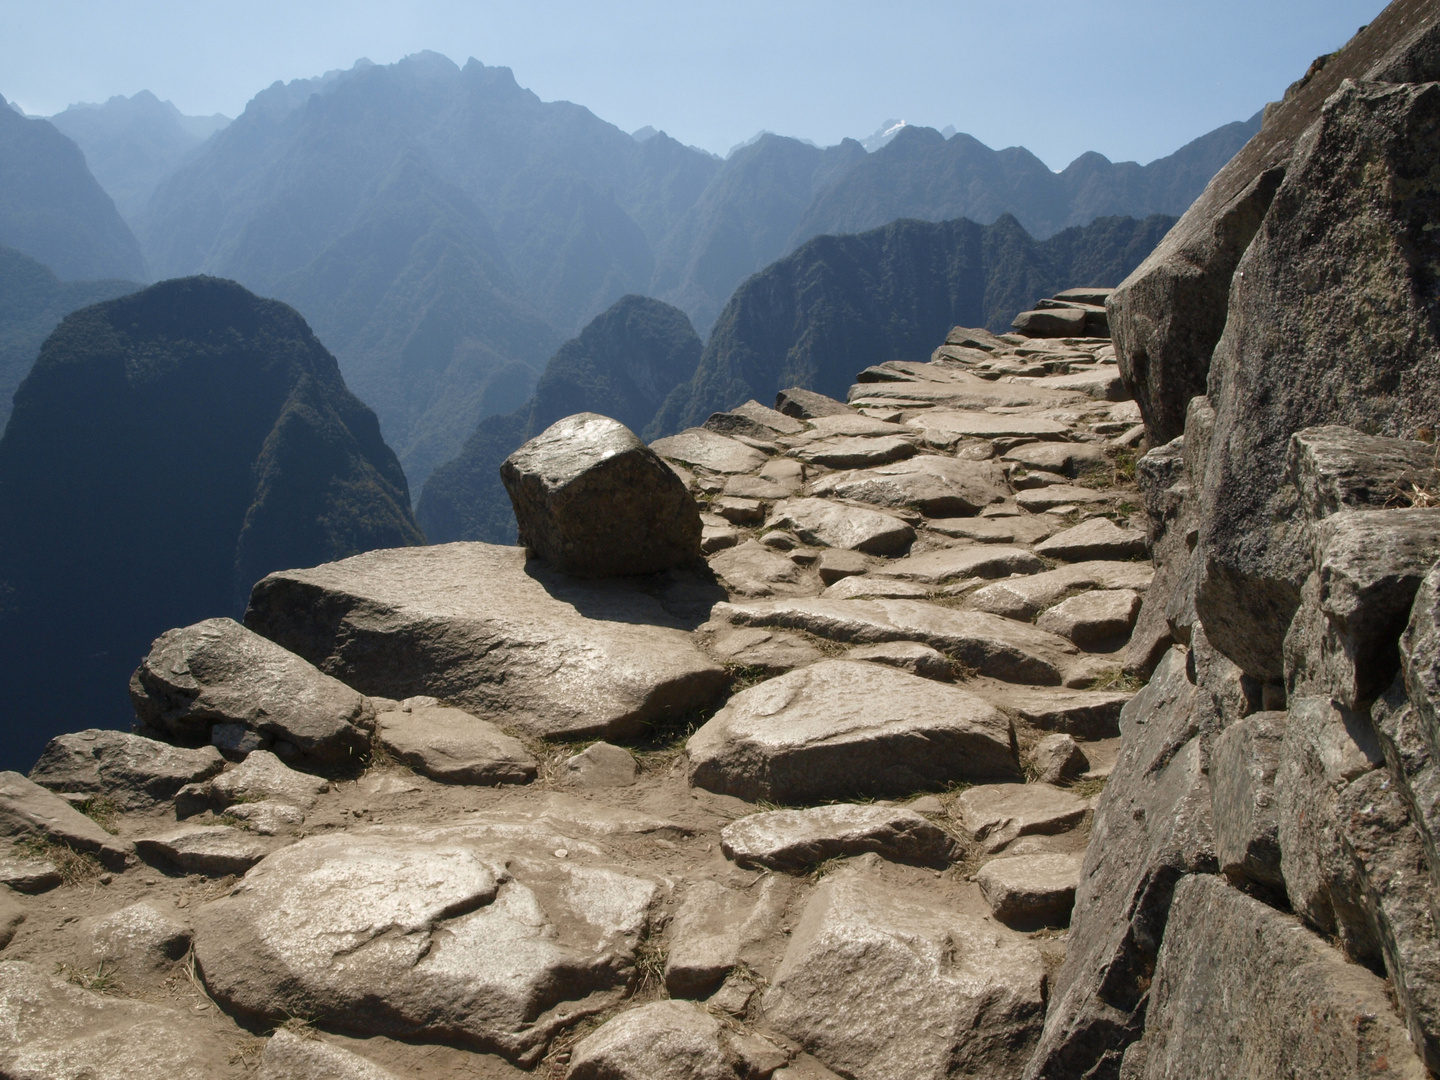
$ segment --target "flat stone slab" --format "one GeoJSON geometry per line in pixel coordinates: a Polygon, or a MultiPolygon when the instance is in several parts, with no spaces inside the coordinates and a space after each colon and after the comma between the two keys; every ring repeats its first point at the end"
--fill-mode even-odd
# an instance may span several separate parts
{"type": "Polygon", "coordinates": [[[743,596],[760,597],[814,594],[817,588],[813,578],[791,559],[754,540],[747,541],[710,557],[709,564],[730,593],[743,596]]]}
{"type": "Polygon", "coordinates": [[[1099,691],[1058,687],[1019,687],[1012,684],[992,684],[978,681],[970,685],[971,690],[1027,724],[1048,731],[1065,733],[1083,739],[1111,738],[1119,735],[1119,716],[1124,707],[1135,695],[1129,691],[1099,691]]]}
{"type": "Polygon", "coordinates": [[[870,574],[843,579],[825,589],[821,596],[828,600],[838,600],[868,598],[895,599],[927,599],[933,590],[929,585],[870,574]]]}
{"type": "Polygon", "coordinates": [[[721,847],[726,856],[742,866],[801,871],[830,859],[875,852],[889,861],[933,866],[946,864],[960,852],[955,840],[924,816],[906,808],[852,804],[835,804],[803,810],[780,810],[753,814],[736,820],[721,831],[721,847]]]}
{"type": "Polygon", "coordinates": [[[323,1041],[317,1037],[303,1037],[280,1027],[268,1040],[262,1053],[257,1080],[399,1080],[395,1074],[354,1053],[323,1041]]]}
{"type": "Polygon", "coordinates": [[[273,800],[259,801],[234,804],[224,810],[226,815],[244,823],[247,828],[261,836],[270,836],[286,834],[294,831],[304,824],[306,816],[304,811],[296,806],[273,800]]]}
{"type": "Polygon", "coordinates": [[[1108,464],[1109,459],[1101,446],[1091,443],[1036,441],[1013,447],[1002,455],[1003,460],[1016,463],[1030,469],[1056,473],[1073,478],[1084,469],[1108,464]]]}
{"type": "Polygon", "coordinates": [[[1081,393],[1030,386],[1028,379],[1014,384],[992,382],[968,373],[932,365],[929,373],[914,372],[918,377],[912,381],[855,384],[850,388],[848,400],[881,403],[890,400],[925,403],[937,408],[947,406],[956,411],[1037,406],[1056,406],[1087,401],[1089,397],[1081,393]]]}
{"type": "Polygon", "coordinates": [[[84,990],[23,961],[4,961],[0,963],[0,1074],[20,1080],[207,1080],[232,1074],[233,1039],[208,1037],[190,1015],[169,1008],[84,990]]]}
{"type": "Polygon", "coordinates": [[[211,995],[228,1008],[276,1021],[297,1013],[335,1030],[403,1038],[441,1037],[532,1065],[555,1030],[619,1000],[661,884],[606,864],[596,844],[558,833],[541,820],[494,814],[448,828],[382,826],[306,838],[265,858],[229,893],[195,911],[195,954],[211,995]]]}
{"type": "Polygon", "coordinates": [[[884,664],[926,678],[950,682],[955,677],[955,664],[948,657],[929,646],[916,642],[900,641],[858,646],[850,649],[845,655],[846,659],[884,664]]]}
{"type": "Polygon", "coordinates": [[[726,673],[696,650],[687,631],[654,598],[626,580],[581,582],[527,562],[523,549],[473,543],[374,551],[318,567],[272,574],[256,585],[246,619],[253,627],[368,694],[401,700],[418,695],[434,696],[481,717],[542,737],[633,735],[654,719],[706,705],[723,687],[726,673]]]}
{"type": "Polygon", "coordinates": [[[1022,415],[999,414],[967,410],[937,410],[921,413],[908,421],[909,425],[928,433],[936,432],[957,437],[990,439],[1026,437],[1039,440],[1062,440],[1070,434],[1070,428],[1056,421],[1022,415]]]}
{"type": "Polygon", "coordinates": [[[1015,493],[1015,501],[1023,509],[1034,514],[1069,505],[1089,505],[1112,501],[1118,494],[1114,491],[1103,491],[1066,484],[1055,484],[1015,493]]]}
{"type": "Polygon", "coordinates": [[[1055,530],[1055,526],[1042,518],[1026,515],[995,518],[969,517],[931,519],[925,523],[930,531],[949,537],[973,540],[980,543],[1010,544],[1015,543],[1034,544],[1051,535],[1055,530]]]}
{"type": "Polygon", "coordinates": [[[1049,571],[1003,581],[983,587],[969,596],[969,604],[974,609],[1025,621],[1031,620],[1041,611],[1065,598],[1067,594],[1092,589],[1131,589],[1144,593],[1154,576],[1154,568],[1147,563],[1096,560],[1073,564],[1049,571]]]}
{"type": "Polygon", "coordinates": [[[377,715],[375,737],[393,757],[424,775],[441,782],[490,785],[524,783],[534,779],[538,772],[538,763],[519,740],[502,732],[497,726],[459,709],[433,705],[417,705],[403,710],[382,712],[377,715]]]}
{"type": "Polygon", "coordinates": [[[793,496],[798,492],[801,486],[799,481],[784,483],[749,475],[732,475],[727,478],[722,492],[724,496],[729,497],[768,501],[777,501],[793,496]]]}
{"type": "Polygon", "coordinates": [[[1137,530],[1122,528],[1105,518],[1097,517],[1058,533],[1037,544],[1035,549],[1037,554],[1070,562],[1086,560],[1120,560],[1141,557],[1147,553],[1148,547],[1145,536],[1137,530]]]}
{"type": "Polygon", "coordinates": [[[1091,802],[1062,789],[1043,784],[987,784],[969,788],[956,799],[955,812],[967,833],[990,855],[999,852],[1018,837],[1028,835],[1048,835],[1069,831],[1079,824],[1092,807],[1091,802]]]}
{"type": "Polygon", "coordinates": [[[979,917],[958,913],[947,903],[928,903],[916,894],[898,894],[864,864],[877,856],[862,856],[859,861],[823,878],[815,890],[761,1002],[766,1021],[779,1032],[801,1043],[824,1064],[844,1076],[897,1080],[945,1080],[958,1076],[1019,1076],[1043,1023],[1045,968],[1040,952],[1027,938],[979,917]]]}
{"type": "Polygon", "coordinates": [[[753,473],[768,460],[764,453],[737,440],[702,428],[691,428],[669,437],[660,439],[650,444],[650,448],[662,457],[690,466],[697,467],[724,474],[753,473]]]}
{"type": "Polygon", "coordinates": [[[790,1055],[760,1036],[744,1034],[725,1025],[702,1006],[690,1001],[660,1000],[628,1010],[610,1020],[574,1046],[566,1080],[739,1080],[744,1077],[770,1076],[790,1055]]]}
{"type": "Polygon", "coordinates": [[[743,690],[687,741],[692,784],[750,800],[762,798],[783,802],[909,793],[963,779],[1014,778],[1019,769],[1011,748],[1011,727],[998,710],[966,691],[874,664],[829,659],[743,690]]]}
{"type": "Polygon", "coordinates": [[[824,476],[810,485],[811,494],[894,508],[914,507],[929,516],[952,516],[974,514],[990,503],[1002,500],[1008,493],[1002,471],[996,463],[924,454],[896,463],[824,476]]]}
{"type": "Polygon", "coordinates": [[[190,750],[117,730],[90,729],[53,738],[30,773],[30,779],[50,790],[70,794],[103,795],[125,810],[142,810],[173,798],[182,786],[209,778],[225,766],[224,758],[212,745],[190,750]]]}
{"type": "Polygon", "coordinates": [[[236,725],[266,740],[284,740],[301,755],[320,766],[350,766],[368,750],[368,737],[359,725],[373,716],[362,694],[281,645],[227,618],[215,618],[166,632],[156,640],[130,680],[130,697],[138,717],[151,727],[185,741],[210,741],[216,725],[236,725]]]}
{"type": "Polygon", "coordinates": [[[269,853],[270,846],[256,839],[251,833],[233,827],[195,825],[182,827],[159,836],[139,838],[134,842],[139,855],[148,861],[171,865],[186,873],[203,874],[209,876],[242,875],[269,853]]]}
{"type": "Polygon", "coordinates": [[[761,875],[759,880],[746,889],[731,888],[703,878],[688,885],[678,911],[667,930],[668,949],[664,975],[667,990],[675,997],[704,998],[713,993],[740,963],[767,970],[773,960],[770,938],[783,914],[791,889],[788,879],[777,875],[761,875]]]}
{"type": "Polygon", "coordinates": [[[959,579],[972,577],[991,578],[1007,577],[1013,574],[1031,574],[1045,571],[1048,565],[1025,548],[1002,545],[977,544],[973,545],[938,549],[888,562],[875,570],[876,575],[916,581],[936,585],[959,579]]]}
{"type": "Polygon", "coordinates": [[[108,833],[94,821],[77,810],[61,797],[36,784],[17,772],[0,772],[0,836],[12,838],[38,836],[94,856],[113,871],[123,869],[133,852],[133,844],[108,833]]]}
{"type": "Polygon", "coordinates": [[[1065,637],[1084,649],[1094,649],[1103,645],[1117,646],[1127,639],[1135,623],[1141,604],[1140,594],[1130,589],[1114,590],[1092,590],[1069,598],[1044,611],[1036,620],[1037,628],[1065,637]]]}
{"type": "Polygon", "coordinates": [[[867,436],[838,436],[807,443],[792,452],[797,458],[810,464],[839,469],[861,469],[873,466],[879,466],[911,457],[917,452],[912,435],[906,437],[896,436],[871,437],[867,436]]]}
{"type": "Polygon", "coordinates": [[[741,667],[759,668],[765,674],[774,675],[824,658],[824,654],[801,635],[755,628],[731,628],[723,626],[715,632],[707,644],[708,652],[721,661],[741,667]]]}
{"type": "Polygon", "coordinates": [[[981,612],[962,611],[918,600],[839,600],[815,599],[761,601],[744,604],[716,604],[712,616],[739,625],[799,629],[833,640],[859,644],[916,640],[954,657],[980,673],[1011,682],[1058,686],[1067,663],[1079,652],[1072,643],[1028,625],[981,612]]]}
{"type": "Polygon", "coordinates": [[[1043,926],[1063,926],[1068,924],[1081,871],[1083,854],[1036,854],[997,858],[985,864],[975,876],[982,894],[997,919],[1017,929],[1033,929],[1043,926]]]}
{"type": "Polygon", "coordinates": [[[215,777],[208,783],[208,793],[222,809],[234,803],[264,800],[282,801],[304,809],[313,808],[319,796],[329,790],[329,783],[322,778],[291,769],[268,751],[251,752],[240,765],[215,777]]]}
{"type": "Polygon", "coordinates": [[[892,515],[816,498],[801,498],[777,505],[767,524],[769,528],[787,529],[808,544],[861,551],[877,555],[893,555],[906,548],[915,538],[914,528],[892,515]]]}
{"type": "Polygon", "coordinates": [[[63,879],[57,867],[46,859],[5,857],[0,859],[0,884],[22,893],[41,893],[59,886],[63,879]]]}

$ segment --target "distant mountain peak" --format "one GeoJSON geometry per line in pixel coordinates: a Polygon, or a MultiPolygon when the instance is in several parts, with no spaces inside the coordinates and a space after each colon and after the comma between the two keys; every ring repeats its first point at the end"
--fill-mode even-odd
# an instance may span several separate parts
{"type": "Polygon", "coordinates": [[[870,136],[859,141],[868,153],[881,149],[897,136],[901,130],[908,126],[906,121],[902,119],[888,119],[870,136]]]}
{"type": "Polygon", "coordinates": [[[653,126],[647,125],[631,133],[633,139],[637,142],[642,143],[655,136],[660,133],[653,126]]]}

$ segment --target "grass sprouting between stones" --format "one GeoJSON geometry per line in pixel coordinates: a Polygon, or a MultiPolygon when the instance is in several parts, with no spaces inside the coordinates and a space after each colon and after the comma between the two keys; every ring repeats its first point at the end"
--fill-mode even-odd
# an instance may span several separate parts
{"type": "Polygon", "coordinates": [[[75,886],[94,880],[103,872],[103,867],[94,856],[76,851],[64,845],[39,835],[32,835],[16,842],[14,846],[17,855],[49,862],[57,868],[64,885],[75,886]]]}

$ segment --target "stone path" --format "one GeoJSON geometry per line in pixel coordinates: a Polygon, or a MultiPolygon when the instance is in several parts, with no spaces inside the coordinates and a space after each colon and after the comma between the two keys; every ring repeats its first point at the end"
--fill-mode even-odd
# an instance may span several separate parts
{"type": "Polygon", "coordinates": [[[381,553],[273,576],[257,588],[246,630],[225,621],[172,631],[132,687],[144,726],[136,735],[78,734],[59,739],[30,776],[0,784],[0,817],[17,850],[0,852],[0,918],[13,936],[0,962],[0,1068],[22,1075],[545,1077],[896,1078],[1018,1074],[1040,1036],[1048,976],[1059,963],[1096,795],[1117,755],[1119,711],[1138,688],[1121,675],[1121,655],[1152,575],[1133,476],[1139,415],[1122,395],[1108,339],[1004,336],[957,328],[928,363],[889,362],[862,371],[846,403],[786,390],[775,409],[753,401],[653,445],[699,506],[710,575],[676,569],[644,579],[577,582],[513,549],[468,543],[381,553]],[[58,1018],[39,1037],[13,1018],[43,1004],[58,1018]],[[164,1045],[142,1067],[128,1032],[164,1045]]]}

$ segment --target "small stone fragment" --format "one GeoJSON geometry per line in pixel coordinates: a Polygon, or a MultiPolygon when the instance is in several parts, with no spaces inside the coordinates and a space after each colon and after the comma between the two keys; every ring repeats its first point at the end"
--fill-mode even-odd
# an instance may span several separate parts
{"type": "Polygon", "coordinates": [[[1089,769],[1090,763],[1084,752],[1070,734],[1057,732],[1042,739],[1031,751],[1030,762],[1037,779],[1044,783],[1053,785],[1079,777],[1089,769]]]}
{"type": "Polygon", "coordinates": [[[297,829],[305,823],[305,813],[300,808],[286,803],[272,800],[233,804],[225,810],[225,816],[235,819],[260,836],[280,835],[297,829]]]}
{"type": "Polygon", "coordinates": [[[1130,633],[1141,606],[1141,597],[1133,589],[1094,590],[1069,598],[1043,612],[1036,620],[1036,627],[1067,638],[1082,648],[1095,649],[1120,646],[1130,633]]]}
{"type": "Polygon", "coordinates": [[[538,763],[519,740],[502,732],[497,726],[461,710],[437,705],[426,705],[405,710],[380,713],[377,717],[375,737],[398,761],[435,780],[450,783],[486,785],[527,783],[538,774],[538,763]]]}
{"type": "Polygon", "coordinates": [[[609,1021],[575,1045],[565,1080],[739,1080],[734,1058],[726,1050],[721,1023],[700,1006],[689,1001],[665,1000],[631,1009],[609,1021]]]}
{"type": "Polygon", "coordinates": [[[161,836],[136,839],[137,852],[148,861],[173,866],[186,873],[195,873],[218,877],[231,874],[242,875],[268,854],[269,848],[242,830],[227,826],[197,826],[183,827],[161,836]]]}
{"type": "Polygon", "coordinates": [[[257,1080],[398,1080],[393,1073],[358,1055],[323,1041],[317,1037],[302,1037],[282,1028],[278,1028],[267,1042],[261,1058],[257,1080]]]}
{"type": "Polygon", "coordinates": [[[831,548],[821,553],[817,563],[817,571],[822,582],[829,585],[846,577],[866,573],[871,561],[860,552],[831,548]]]}
{"type": "Polygon", "coordinates": [[[1017,929],[1034,929],[1041,926],[1063,926],[1068,924],[1080,876],[1083,856],[1076,854],[1033,854],[999,858],[985,864],[975,876],[981,892],[997,919],[1017,929]]]}
{"type": "Polygon", "coordinates": [[[1068,831],[1080,824],[1091,808],[1090,801],[1047,784],[986,784],[967,789],[956,800],[956,813],[968,834],[990,855],[999,852],[1018,837],[1026,835],[1048,835],[1068,831]]]}
{"type": "Polygon", "coordinates": [[[0,884],[22,893],[38,894],[59,886],[62,882],[62,875],[56,866],[48,860],[22,857],[0,858],[0,884]]]}
{"type": "Polygon", "coordinates": [[[627,786],[634,783],[638,775],[638,764],[634,756],[627,750],[602,741],[594,743],[582,752],[567,759],[563,767],[565,779],[581,787],[594,788],[627,786]]]}

